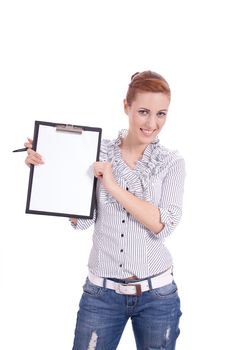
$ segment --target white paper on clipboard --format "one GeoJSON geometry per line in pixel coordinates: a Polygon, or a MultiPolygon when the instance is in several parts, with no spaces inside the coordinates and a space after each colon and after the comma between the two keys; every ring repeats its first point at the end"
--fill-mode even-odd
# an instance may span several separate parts
{"type": "Polygon", "coordinates": [[[88,218],[92,218],[94,208],[96,180],[93,175],[92,166],[99,156],[101,136],[101,129],[91,127],[66,125],[54,123],[36,121],[34,133],[35,150],[43,156],[44,164],[37,166],[32,166],[30,171],[26,209],[26,213],[88,218]]]}

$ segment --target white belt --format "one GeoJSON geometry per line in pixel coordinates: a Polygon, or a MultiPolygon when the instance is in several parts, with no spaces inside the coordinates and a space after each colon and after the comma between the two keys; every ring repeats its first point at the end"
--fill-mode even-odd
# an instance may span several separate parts
{"type": "Polygon", "coordinates": [[[99,277],[89,272],[88,277],[89,281],[94,284],[98,286],[103,287],[114,290],[117,294],[134,295],[141,295],[141,293],[153,289],[162,287],[168,284],[172,283],[173,279],[172,272],[172,268],[159,275],[143,280],[131,283],[123,284],[125,283],[116,282],[106,278],[99,277]]]}

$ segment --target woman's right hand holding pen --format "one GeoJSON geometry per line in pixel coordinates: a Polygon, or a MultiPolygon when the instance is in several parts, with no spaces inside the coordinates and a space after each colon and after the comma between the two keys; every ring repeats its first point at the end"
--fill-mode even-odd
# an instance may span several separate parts
{"type": "Polygon", "coordinates": [[[30,166],[31,165],[39,165],[44,163],[41,155],[33,150],[32,147],[33,140],[29,138],[28,137],[28,141],[24,143],[24,146],[27,147],[27,152],[28,154],[25,160],[26,165],[30,166]]]}

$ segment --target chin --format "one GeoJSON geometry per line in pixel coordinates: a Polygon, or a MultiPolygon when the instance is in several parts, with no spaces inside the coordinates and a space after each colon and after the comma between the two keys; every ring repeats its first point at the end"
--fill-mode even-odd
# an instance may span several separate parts
{"type": "Polygon", "coordinates": [[[150,137],[151,138],[145,137],[142,137],[138,138],[138,140],[139,144],[147,146],[149,144],[153,142],[154,138],[150,137]]]}
{"type": "Polygon", "coordinates": [[[148,144],[153,142],[157,135],[158,134],[154,133],[150,135],[145,135],[141,133],[143,132],[140,132],[140,136],[139,138],[142,143],[144,143],[148,144]]]}

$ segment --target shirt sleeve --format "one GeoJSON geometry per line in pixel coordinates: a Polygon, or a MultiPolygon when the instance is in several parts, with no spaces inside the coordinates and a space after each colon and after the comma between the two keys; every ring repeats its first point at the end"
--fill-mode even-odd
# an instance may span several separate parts
{"type": "Polygon", "coordinates": [[[84,230],[88,229],[89,227],[95,223],[96,219],[96,209],[94,209],[94,211],[93,218],[91,219],[79,219],[78,217],[77,222],[77,224],[72,224],[74,223],[70,222],[72,227],[75,229],[84,230]]]}
{"type": "Polygon", "coordinates": [[[185,171],[185,163],[183,158],[179,158],[181,159],[176,160],[170,168],[166,176],[163,181],[162,188],[161,198],[158,206],[160,210],[161,220],[165,227],[155,236],[162,239],[168,236],[172,233],[179,222],[181,218],[182,214],[182,208],[184,187],[185,171]]]}

